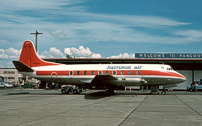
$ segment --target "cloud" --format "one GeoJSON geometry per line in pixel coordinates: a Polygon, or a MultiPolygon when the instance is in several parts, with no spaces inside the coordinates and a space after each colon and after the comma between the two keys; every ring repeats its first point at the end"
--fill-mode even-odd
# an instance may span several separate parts
{"type": "Polygon", "coordinates": [[[185,30],[181,31],[178,31],[173,34],[183,37],[186,37],[188,39],[186,40],[198,41],[202,41],[202,31],[196,30],[185,30]]]}
{"type": "Polygon", "coordinates": [[[83,19],[89,20],[94,19],[94,21],[111,22],[115,23],[116,24],[125,24],[126,26],[135,27],[141,27],[156,28],[158,26],[176,26],[185,25],[189,25],[192,23],[181,22],[173,20],[168,18],[157,16],[143,15],[145,16],[131,15],[121,15],[117,14],[117,15],[108,14],[90,13],[86,12],[82,12],[80,13],[68,13],[68,15],[74,16],[78,16],[83,19]]]}
{"type": "Polygon", "coordinates": [[[65,57],[62,52],[58,49],[55,48],[57,47],[51,47],[48,52],[46,51],[44,51],[40,56],[39,54],[40,58],[65,58],[65,57]]]}
{"type": "Polygon", "coordinates": [[[3,50],[5,49],[0,49],[0,65],[1,67],[10,68],[14,68],[14,66],[12,62],[14,60],[18,60],[19,59],[21,50],[18,50],[10,47],[10,48],[3,50]]]}
{"type": "Polygon", "coordinates": [[[101,56],[102,55],[98,54],[93,53],[91,56],[91,58],[101,58],[101,56]]]}
{"type": "Polygon", "coordinates": [[[5,50],[4,53],[8,54],[10,56],[19,56],[21,52],[21,50],[13,49],[15,48],[10,47],[10,48],[5,50]]]}
{"type": "Polygon", "coordinates": [[[66,48],[64,49],[64,53],[70,55],[77,57],[89,57],[93,54],[88,47],[86,48],[82,47],[84,46],[79,46],[79,49],[73,47],[71,48],[66,48]]]}
{"type": "Polygon", "coordinates": [[[106,58],[135,58],[135,54],[131,53],[132,54],[125,53],[124,54],[120,54],[116,56],[114,55],[106,58]]]}
{"type": "Polygon", "coordinates": [[[50,34],[57,38],[66,38],[65,34],[63,30],[58,30],[50,32],[50,34]]]}
{"type": "Polygon", "coordinates": [[[17,39],[22,40],[22,38],[30,38],[30,35],[26,32],[31,32],[26,29],[37,29],[40,31],[48,31],[49,35],[44,34],[42,40],[51,42],[56,41],[59,43],[67,42],[77,42],[81,43],[94,42],[108,42],[112,41],[117,42],[133,42],[156,43],[167,43],[172,44],[187,43],[198,42],[198,39],[194,39],[190,36],[180,36],[174,33],[175,29],[180,26],[182,27],[185,25],[189,25],[192,23],[186,22],[182,22],[168,18],[164,17],[147,15],[129,15],[113,14],[91,13],[88,9],[88,7],[80,4],[86,1],[79,0],[77,1],[71,0],[61,1],[63,0],[55,1],[46,1],[48,0],[40,1],[38,0],[34,2],[30,0],[25,0],[18,2],[12,0],[8,1],[15,4],[10,4],[9,5],[7,1],[3,1],[0,8],[8,11],[1,11],[5,13],[0,14],[1,19],[0,20],[1,22],[0,27],[6,28],[0,32],[4,37],[2,40],[5,41],[10,37],[10,31],[14,31],[13,38],[17,39]],[[59,29],[50,31],[46,29],[59,29]],[[49,36],[54,36],[54,39],[49,36]],[[28,15],[26,11],[30,12],[28,15]],[[41,13],[37,13],[38,10],[41,13]],[[59,39],[62,41],[57,41],[59,39]]]}
{"type": "Polygon", "coordinates": [[[0,58],[1,60],[4,59],[8,59],[8,55],[6,54],[0,54],[0,58]]]}
{"type": "Polygon", "coordinates": [[[15,11],[20,10],[34,10],[43,9],[41,10],[46,9],[51,9],[52,7],[53,11],[55,9],[60,9],[60,6],[75,5],[73,4],[80,3],[79,0],[76,1],[72,0],[56,0],[58,1],[50,0],[34,0],[36,1],[30,0],[22,0],[18,1],[14,0],[1,0],[1,8],[7,10],[11,10],[15,11]]]}
{"type": "Polygon", "coordinates": [[[65,54],[71,55],[71,56],[79,58],[101,58],[101,56],[102,55],[91,52],[89,48],[87,47],[88,48],[84,48],[84,46],[79,46],[79,48],[78,49],[73,47],[69,48],[64,48],[64,53],[63,53],[58,49],[56,47],[52,47],[48,50],[50,51],[45,51],[41,53],[39,53],[39,57],[42,58],[66,58],[65,54]]]}

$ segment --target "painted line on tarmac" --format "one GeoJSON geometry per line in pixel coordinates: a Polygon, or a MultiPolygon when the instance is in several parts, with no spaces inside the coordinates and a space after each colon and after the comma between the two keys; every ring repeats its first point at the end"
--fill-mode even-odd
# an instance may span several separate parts
{"type": "Polygon", "coordinates": [[[78,108],[73,109],[62,112],[61,112],[51,115],[38,119],[36,119],[32,121],[27,122],[22,124],[16,125],[19,126],[23,126],[33,124],[34,122],[42,120],[48,118],[56,116],[62,114],[76,110],[88,107],[93,105],[98,104],[102,102],[107,101],[113,98],[115,98],[115,96],[109,96],[111,97],[106,97],[106,99],[101,100],[95,103],[90,104],[78,107],[78,108]]]}
{"type": "Polygon", "coordinates": [[[133,112],[135,112],[142,103],[144,102],[148,95],[139,103],[139,105],[132,110],[128,115],[119,125],[119,126],[123,124],[133,112]]]}
{"type": "Polygon", "coordinates": [[[177,96],[176,95],[174,96],[178,99],[184,104],[191,109],[197,113],[201,116],[202,116],[202,114],[187,104],[183,101],[177,96]]]}

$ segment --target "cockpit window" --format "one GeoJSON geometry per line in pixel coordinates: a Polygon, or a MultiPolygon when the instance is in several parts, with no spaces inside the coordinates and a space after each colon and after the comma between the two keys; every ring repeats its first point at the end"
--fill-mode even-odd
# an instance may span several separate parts
{"type": "Polygon", "coordinates": [[[172,69],[173,71],[172,67],[168,67],[167,70],[171,71],[172,69]]]}

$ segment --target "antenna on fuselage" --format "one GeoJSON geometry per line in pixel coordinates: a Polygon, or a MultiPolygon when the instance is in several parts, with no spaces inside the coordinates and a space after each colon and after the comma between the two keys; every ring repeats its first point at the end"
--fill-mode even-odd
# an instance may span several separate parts
{"type": "Polygon", "coordinates": [[[161,63],[164,65],[164,62],[158,62],[161,63]]]}

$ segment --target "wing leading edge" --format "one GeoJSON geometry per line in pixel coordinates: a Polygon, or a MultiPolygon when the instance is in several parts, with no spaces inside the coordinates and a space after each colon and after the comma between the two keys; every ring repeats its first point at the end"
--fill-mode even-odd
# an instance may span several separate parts
{"type": "Polygon", "coordinates": [[[92,83],[96,83],[94,84],[99,83],[108,84],[112,82],[110,81],[113,81],[118,80],[118,79],[111,75],[107,74],[102,74],[100,75],[96,75],[91,82],[92,83]]]}

